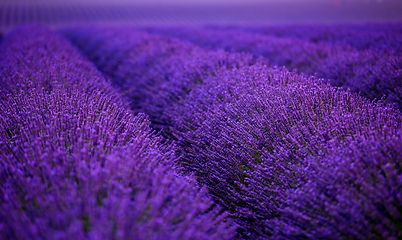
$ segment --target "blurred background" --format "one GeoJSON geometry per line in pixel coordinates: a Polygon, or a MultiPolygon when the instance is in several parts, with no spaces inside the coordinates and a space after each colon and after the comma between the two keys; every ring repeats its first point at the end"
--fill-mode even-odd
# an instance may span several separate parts
{"type": "Polygon", "coordinates": [[[402,22],[402,0],[164,0],[49,0],[0,0],[0,31],[7,31],[18,25],[26,23],[37,23],[46,25],[50,27],[56,27],[74,24],[90,24],[94,23],[113,24],[159,25],[199,25],[214,24],[229,25],[234,24],[247,25],[256,24],[275,25],[298,24],[318,24],[384,22],[402,22]]]}

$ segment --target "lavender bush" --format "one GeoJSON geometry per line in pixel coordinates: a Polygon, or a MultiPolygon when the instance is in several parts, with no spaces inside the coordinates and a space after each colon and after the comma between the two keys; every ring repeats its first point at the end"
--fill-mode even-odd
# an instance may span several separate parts
{"type": "Polygon", "coordinates": [[[395,135],[388,136],[374,135],[369,138],[359,138],[350,142],[347,147],[336,147],[332,153],[324,157],[313,158],[310,167],[309,181],[304,187],[290,192],[286,202],[286,206],[281,209],[282,216],[280,220],[272,221],[271,225],[275,226],[278,239],[400,239],[402,235],[402,136],[400,132],[395,135]]]}
{"type": "Polygon", "coordinates": [[[1,44],[2,52],[0,56],[0,83],[2,88],[12,92],[17,91],[25,91],[29,92],[33,88],[40,90],[41,88],[50,93],[53,89],[66,88],[79,88],[86,92],[90,92],[96,90],[118,97],[116,92],[104,78],[100,72],[94,68],[93,64],[85,60],[75,48],[74,46],[61,36],[54,33],[43,27],[32,25],[27,25],[19,28],[8,34],[1,44]]]}
{"type": "MultiPolygon", "coordinates": [[[[286,190],[296,188],[306,180],[304,169],[308,155],[326,154],[328,142],[343,143],[348,136],[366,135],[374,128],[380,135],[383,123],[395,131],[400,125],[400,116],[382,102],[370,103],[362,98],[324,84],[319,79],[302,76],[282,70],[270,70],[257,62],[255,67],[250,68],[245,64],[239,66],[232,73],[229,67],[203,75],[202,82],[187,89],[190,95],[180,94],[179,98],[160,108],[169,113],[164,116],[164,125],[173,124],[172,130],[184,156],[183,163],[185,170],[196,173],[199,182],[207,186],[216,203],[228,209],[241,227],[241,237],[266,237],[273,233],[273,228],[265,221],[279,216],[278,210],[284,202],[286,190]]],[[[93,60],[102,71],[123,77],[112,77],[119,86],[126,81],[132,84],[145,76],[143,82],[149,84],[156,79],[161,79],[172,89],[166,88],[165,92],[172,92],[173,87],[167,79],[187,73],[180,68],[167,68],[173,61],[166,63],[166,59],[171,59],[174,53],[165,51],[165,38],[157,36],[153,37],[143,34],[148,39],[153,38],[152,44],[159,47],[138,47],[152,43],[143,40],[135,45],[129,45],[139,40],[140,34],[133,31],[113,29],[108,31],[104,28],[95,33],[85,30],[71,29],[65,33],[93,60]],[[145,74],[121,74],[128,71],[150,71],[145,74]],[[159,71],[165,78],[155,75],[159,71]],[[142,64],[134,63],[133,58],[142,64]],[[141,53],[133,56],[134,51],[141,53]]],[[[175,63],[186,66],[191,60],[187,57],[179,57],[175,63]]],[[[310,51],[305,50],[307,64],[312,64],[309,55],[310,51]]],[[[307,45],[316,50],[318,56],[323,53],[313,44],[307,45]]],[[[236,41],[233,34],[227,41],[236,41]]],[[[292,41],[288,41],[286,46],[291,46],[292,41]]],[[[208,33],[200,31],[200,35],[208,33]]],[[[328,45],[328,49],[335,49],[328,45]]],[[[180,77],[177,81],[183,82],[180,77]]]]}
{"type": "Polygon", "coordinates": [[[61,31],[82,53],[63,37],[47,29],[36,26],[21,27],[8,34],[0,45],[0,238],[5,239],[250,239],[401,239],[401,134],[402,114],[387,101],[401,106],[401,56],[398,50],[398,23],[384,27],[339,27],[340,35],[356,34],[343,42],[333,34],[336,28],[311,27],[312,33],[303,33],[309,26],[293,33],[284,31],[293,27],[228,27],[147,29],[151,33],[167,34],[176,38],[150,34],[131,27],[70,27],[61,31]],[[154,133],[153,128],[158,130],[164,127],[163,136],[154,133]],[[383,38],[386,46],[373,42],[383,38]],[[275,65],[299,70],[291,72],[275,65]],[[203,48],[179,40],[191,41],[203,48]],[[351,89],[346,91],[331,84],[351,89]],[[88,57],[93,63],[86,60],[81,54],[88,57]]]}
{"type": "Polygon", "coordinates": [[[350,88],[355,92],[360,92],[362,95],[371,99],[380,99],[385,94],[388,102],[396,104],[398,109],[402,109],[402,99],[400,94],[402,91],[402,68],[401,70],[402,57],[392,49],[384,49],[383,51],[369,50],[359,51],[347,45],[333,45],[325,41],[317,43],[295,38],[283,38],[255,33],[249,33],[239,29],[201,28],[182,27],[184,28],[171,28],[151,29],[150,31],[155,33],[164,34],[188,41],[201,46],[213,49],[223,49],[230,52],[245,52],[253,54],[256,57],[264,57],[267,64],[271,66],[284,66],[291,70],[296,69],[301,72],[311,75],[317,73],[319,77],[329,79],[333,85],[345,88],[350,88]]]}
{"type": "MultiPolygon", "coordinates": [[[[400,55],[402,52],[402,24],[398,23],[367,23],[365,24],[354,24],[332,25],[300,25],[278,26],[256,26],[240,27],[234,26],[232,28],[255,33],[261,33],[265,35],[270,35],[279,37],[294,38],[311,41],[315,43],[326,42],[336,45],[351,46],[359,50],[369,50],[369,49],[382,51],[385,50],[392,51],[396,54],[400,55]]],[[[220,29],[221,27],[213,27],[220,29]]]]}
{"type": "Polygon", "coordinates": [[[135,112],[144,112],[149,115],[154,127],[159,129],[168,125],[168,120],[164,115],[165,110],[181,99],[197,85],[201,84],[207,77],[216,75],[223,69],[230,69],[250,65],[255,62],[251,56],[244,54],[229,54],[222,51],[206,51],[196,46],[166,37],[150,35],[146,33],[127,28],[97,27],[88,28],[84,27],[78,27],[63,30],[64,35],[77,45],[89,59],[93,61],[102,72],[111,78],[113,82],[131,102],[131,109],[135,112]]]}
{"type": "Polygon", "coordinates": [[[274,36],[282,38],[294,38],[303,40],[307,40],[313,43],[329,43],[333,45],[345,46],[349,46],[359,50],[376,50],[381,51],[385,50],[392,51],[399,55],[402,53],[401,41],[402,37],[402,24],[398,23],[366,23],[362,24],[314,25],[303,25],[299,24],[278,26],[279,25],[243,26],[234,25],[230,26],[224,26],[216,25],[205,27],[206,28],[220,31],[231,30],[240,30],[245,32],[262,34],[270,36],[274,36]]]}
{"type": "Polygon", "coordinates": [[[264,57],[265,63],[271,66],[284,66],[291,70],[296,69],[301,72],[309,74],[314,74],[313,65],[317,62],[328,57],[332,53],[338,51],[342,51],[343,47],[334,47],[328,43],[315,44],[308,41],[292,38],[280,38],[273,36],[268,36],[256,33],[250,33],[234,29],[218,29],[208,28],[186,27],[176,27],[174,28],[148,29],[153,33],[162,34],[174,37],[184,41],[188,41],[194,44],[207,48],[216,50],[221,49],[230,52],[243,52],[250,53],[256,57],[264,57]]]}
{"type": "Polygon", "coordinates": [[[401,125],[401,116],[383,101],[370,102],[361,97],[323,83],[320,79],[288,72],[284,69],[269,69],[263,66],[254,66],[228,72],[204,82],[203,86],[196,89],[169,114],[175,124],[173,130],[184,155],[183,162],[185,167],[196,173],[197,179],[208,187],[216,202],[230,211],[231,215],[241,227],[242,236],[252,238],[264,238],[274,234],[273,229],[265,220],[279,217],[279,210],[286,200],[286,190],[297,188],[307,180],[305,170],[309,156],[325,155],[328,151],[328,144],[342,144],[358,137],[369,135],[373,133],[386,136],[394,134],[401,125]]]}
{"type": "Polygon", "coordinates": [[[15,54],[4,54],[1,62],[2,76],[0,92],[0,169],[0,235],[2,239],[64,239],[68,238],[87,239],[231,239],[234,235],[235,229],[230,220],[218,208],[213,206],[204,189],[200,190],[191,177],[180,177],[173,166],[175,149],[173,145],[162,142],[162,138],[155,135],[149,127],[149,123],[143,113],[134,117],[103,77],[68,44],[59,36],[43,28],[30,27],[17,29],[6,38],[0,48],[2,52],[15,54]],[[18,63],[19,70],[8,75],[6,69],[18,63]],[[58,58],[58,45],[63,55],[58,58]]]}
{"type": "Polygon", "coordinates": [[[362,95],[370,99],[380,99],[385,95],[387,102],[395,104],[398,109],[402,109],[402,57],[393,55],[393,52],[378,52],[369,50],[369,51],[351,52],[338,52],[326,59],[322,60],[321,67],[317,68],[317,75],[320,76],[331,79],[331,84],[337,86],[341,86],[344,88],[349,88],[354,92],[358,92],[362,95]]]}

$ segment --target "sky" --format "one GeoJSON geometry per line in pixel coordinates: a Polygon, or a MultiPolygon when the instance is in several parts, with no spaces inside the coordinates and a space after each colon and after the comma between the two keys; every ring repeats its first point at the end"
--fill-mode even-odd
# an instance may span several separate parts
{"type": "Polygon", "coordinates": [[[214,4],[223,5],[236,5],[240,4],[244,5],[251,4],[265,4],[278,3],[278,4],[286,2],[301,3],[309,4],[314,3],[332,3],[335,5],[340,5],[349,3],[353,2],[362,4],[373,3],[398,3],[402,5],[402,0],[0,0],[0,4],[3,3],[30,3],[34,4],[39,3],[53,3],[60,2],[81,3],[102,4],[106,3],[113,4],[136,4],[140,5],[149,4],[172,5],[196,5],[201,4],[216,5],[214,4]]]}
{"type": "Polygon", "coordinates": [[[299,6],[309,6],[330,5],[335,7],[339,7],[351,5],[358,5],[366,8],[368,5],[373,6],[389,5],[401,7],[402,5],[402,0],[0,0],[0,5],[5,4],[19,5],[23,4],[34,5],[41,5],[46,4],[53,5],[63,3],[63,4],[96,5],[126,5],[149,6],[227,6],[250,5],[274,5],[293,4],[299,6]]]}
{"type": "Polygon", "coordinates": [[[76,22],[121,21],[138,24],[222,24],[324,24],[382,22],[402,22],[402,0],[0,0],[0,29],[11,29],[16,25],[31,22],[30,18],[37,18],[38,23],[61,24],[68,24],[76,22]]]}

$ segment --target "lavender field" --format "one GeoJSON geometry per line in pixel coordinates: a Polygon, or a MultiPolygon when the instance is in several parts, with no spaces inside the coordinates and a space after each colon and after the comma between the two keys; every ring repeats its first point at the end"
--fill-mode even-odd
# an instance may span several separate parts
{"type": "Polygon", "coordinates": [[[157,25],[97,24],[53,26],[34,24],[16,26],[0,33],[0,239],[245,239],[402,239],[402,23],[390,23],[274,25],[157,25]]]}

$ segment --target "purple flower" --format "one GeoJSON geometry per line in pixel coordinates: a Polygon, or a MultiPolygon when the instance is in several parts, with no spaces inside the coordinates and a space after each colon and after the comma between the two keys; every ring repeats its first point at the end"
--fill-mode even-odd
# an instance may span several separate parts
{"type": "Polygon", "coordinates": [[[0,48],[3,54],[0,61],[1,70],[0,101],[0,176],[0,239],[110,239],[114,238],[133,239],[230,239],[234,237],[236,227],[219,207],[214,207],[204,188],[200,190],[192,176],[180,176],[180,168],[176,166],[175,146],[168,143],[150,129],[149,122],[144,114],[134,116],[120,97],[93,66],[79,55],[77,51],[59,35],[40,27],[25,27],[15,30],[5,38],[0,48]]]}
{"type": "Polygon", "coordinates": [[[89,93],[94,90],[103,92],[115,97],[117,102],[119,102],[118,96],[115,91],[96,68],[93,64],[83,58],[73,45],[61,36],[52,32],[45,28],[33,25],[26,25],[18,28],[9,33],[1,44],[2,52],[0,59],[0,82],[2,89],[12,92],[26,91],[30,92],[33,88],[50,93],[53,89],[70,88],[78,88],[89,93]]]}
{"type": "MultiPolygon", "coordinates": [[[[317,32],[320,37],[326,34],[326,30],[322,30],[318,27],[307,26],[302,32],[295,37],[291,33],[265,34],[264,27],[258,28],[224,28],[193,28],[189,27],[175,28],[159,28],[148,30],[151,32],[173,36],[181,40],[187,41],[211,49],[223,49],[230,52],[244,52],[249,53],[256,57],[263,57],[268,66],[284,66],[290,70],[296,69],[301,72],[311,75],[317,73],[320,78],[329,79],[332,85],[345,88],[350,88],[354,92],[359,92],[364,96],[370,99],[380,99],[385,95],[388,102],[396,104],[397,108],[402,109],[402,101],[401,97],[402,89],[401,49],[400,24],[390,25],[369,28],[363,27],[338,26],[330,33],[331,38],[315,43],[297,36],[309,36],[310,32],[317,32]],[[347,44],[335,44],[331,42],[333,34],[340,32],[340,36],[351,35],[349,42],[354,39],[356,43],[351,43],[352,46],[359,45],[359,39],[372,47],[363,47],[359,50],[347,44]],[[374,35],[379,42],[375,45],[375,40],[366,40],[374,35]],[[381,46],[381,42],[390,45],[381,46]],[[384,28],[386,30],[378,30],[384,28]]],[[[282,27],[291,31],[300,31],[290,28],[282,27]]],[[[343,38],[339,37],[338,42],[343,38]]],[[[277,30],[281,32],[286,30],[277,30]]]]}
{"type": "Polygon", "coordinates": [[[361,97],[323,83],[320,79],[289,72],[283,69],[269,69],[262,66],[253,66],[227,72],[205,81],[203,85],[192,92],[169,113],[174,124],[173,131],[184,156],[182,160],[185,167],[190,171],[195,172],[198,180],[207,186],[216,203],[230,210],[231,215],[241,227],[242,234],[251,238],[266,237],[273,234],[273,230],[266,220],[278,217],[282,206],[286,201],[286,190],[297,188],[307,181],[306,168],[310,156],[326,155],[331,144],[342,144],[352,139],[374,133],[388,136],[394,134],[401,125],[401,118],[399,113],[383,102],[370,102],[361,97]]]}
{"type": "Polygon", "coordinates": [[[286,204],[281,211],[282,217],[269,223],[274,227],[279,239],[398,239],[402,237],[402,135],[399,131],[396,135],[384,136],[375,132],[370,138],[359,138],[342,147],[335,147],[331,154],[311,159],[309,182],[302,188],[288,192],[286,204]]]}
{"type": "MultiPolygon", "coordinates": [[[[400,54],[402,49],[401,45],[402,33],[402,25],[399,23],[367,23],[365,24],[353,24],[331,25],[306,25],[270,26],[261,26],[233,27],[236,29],[240,29],[244,31],[280,37],[295,38],[310,41],[316,43],[327,42],[334,45],[351,46],[359,50],[367,50],[371,49],[380,51],[387,50],[391,50],[400,54]]],[[[223,27],[216,27],[214,29],[220,29],[223,27]]]]}
{"type": "Polygon", "coordinates": [[[149,115],[154,128],[158,129],[165,128],[170,124],[164,115],[165,110],[172,106],[178,101],[183,98],[196,86],[202,84],[205,78],[216,75],[223,69],[239,68],[255,63],[252,56],[244,54],[229,54],[222,51],[206,51],[202,48],[167,37],[155,36],[136,30],[128,28],[106,27],[77,27],[63,30],[64,35],[77,45],[90,60],[106,75],[111,78],[116,87],[131,101],[131,109],[135,112],[143,112],[149,115]]]}

